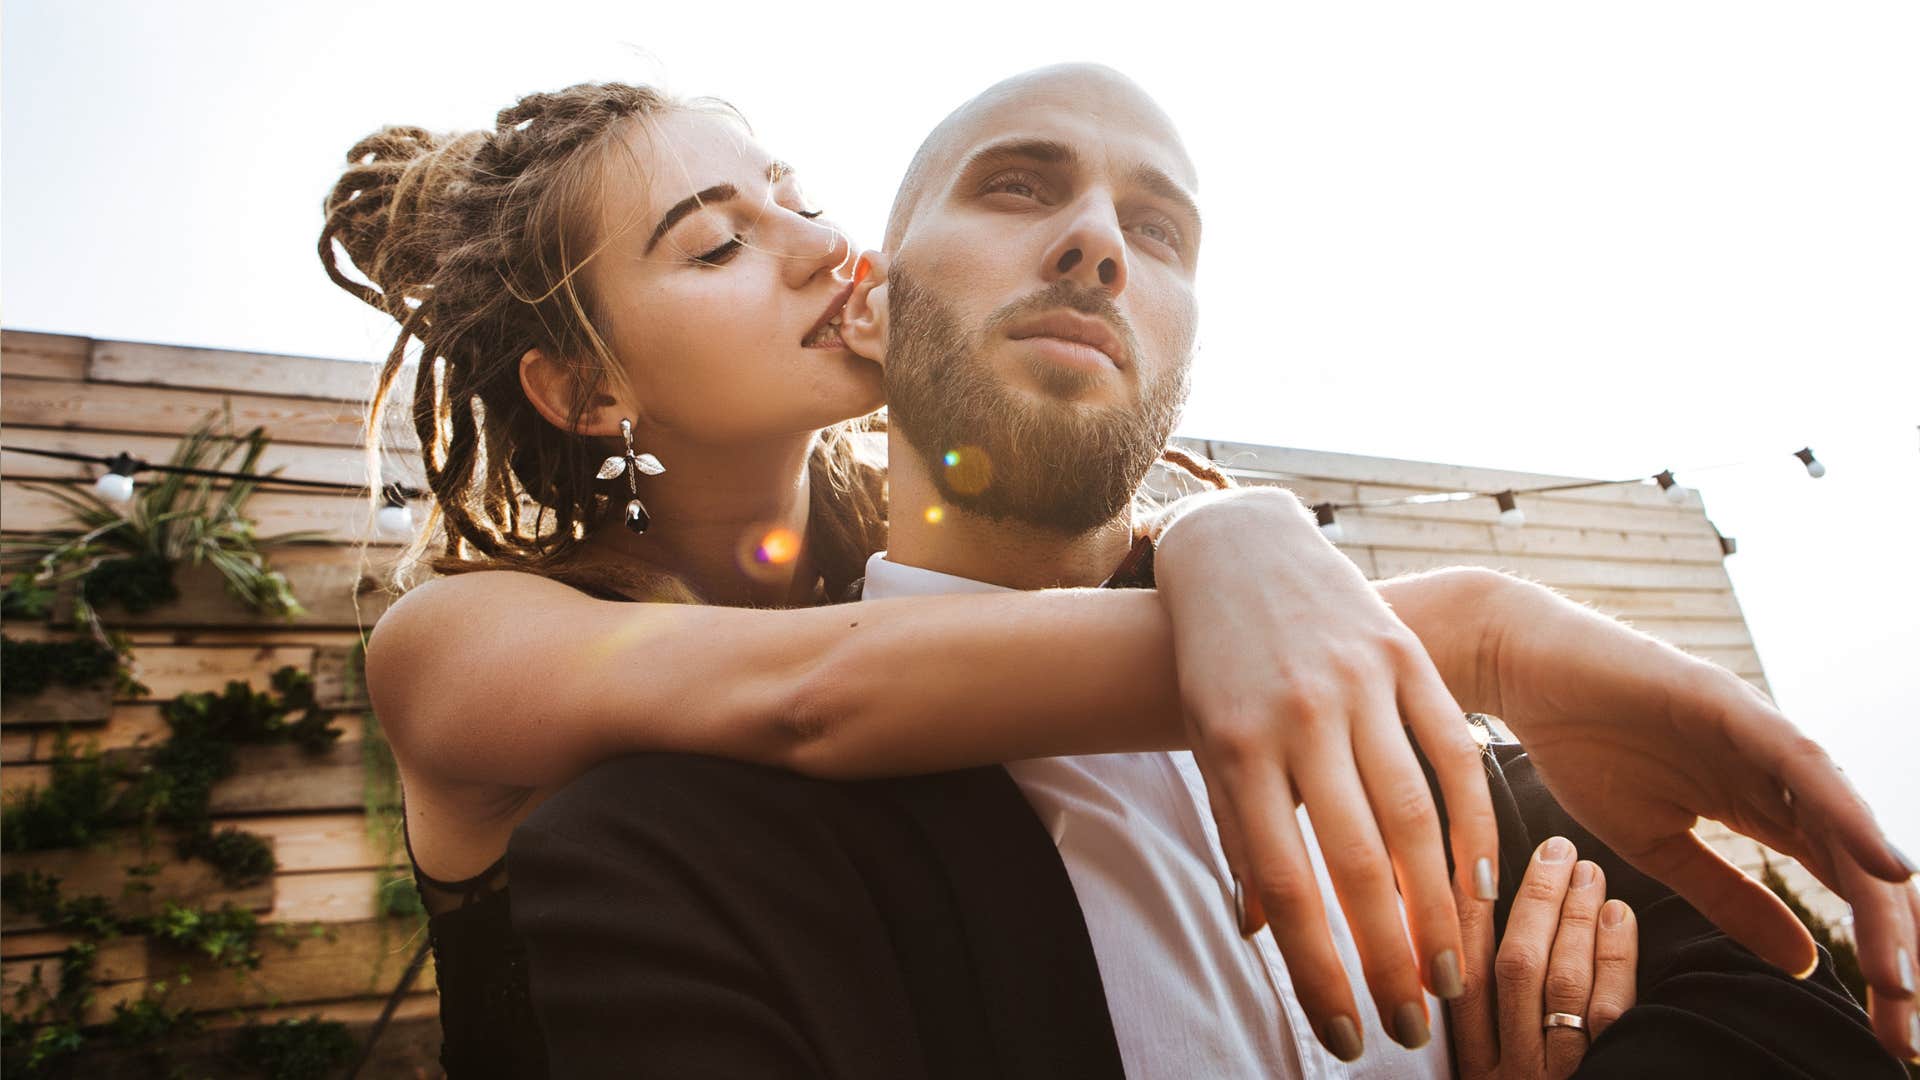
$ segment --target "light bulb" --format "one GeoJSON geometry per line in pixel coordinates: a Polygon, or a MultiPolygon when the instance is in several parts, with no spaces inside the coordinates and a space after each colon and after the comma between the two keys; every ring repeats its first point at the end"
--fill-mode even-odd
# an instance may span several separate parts
{"type": "Polygon", "coordinates": [[[1510,528],[1518,528],[1525,524],[1525,513],[1517,507],[1514,491],[1499,492],[1495,496],[1499,511],[1498,520],[1500,525],[1510,528]]]}
{"type": "Polygon", "coordinates": [[[1344,532],[1335,515],[1334,503],[1317,503],[1312,509],[1322,534],[1330,543],[1340,543],[1344,537],[1344,532]]]}
{"type": "Polygon", "coordinates": [[[1676,504],[1685,502],[1688,494],[1687,489],[1678,483],[1671,470],[1664,470],[1658,474],[1654,478],[1669,501],[1676,504]]]}
{"type": "Polygon", "coordinates": [[[115,503],[125,503],[131,500],[134,489],[133,478],[129,475],[109,471],[95,480],[94,489],[102,498],[115,503]]]}
{"type": "Polygon", "coordinates": [[[376,514],[376,527],[382,535],[395,537],[409,535],[413,532],[414,522],[411,508],[405,502],[385,504],[376,514]]]}

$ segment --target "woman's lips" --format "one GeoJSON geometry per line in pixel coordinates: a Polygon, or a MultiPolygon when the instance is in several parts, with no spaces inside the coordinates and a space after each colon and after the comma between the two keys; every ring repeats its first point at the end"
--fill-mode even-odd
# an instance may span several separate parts
{"type": "MultiPolygon", "coordinates": [[[[800,340],[804,347],[828,347],[820,344],[808,344],[824,327],[838,319],[857,285],[857,281],[849,281],[834,295],[821,315],[800,340]]],[[[842,344],[836,331],[832,336],[836,347],[842,344]]]]}

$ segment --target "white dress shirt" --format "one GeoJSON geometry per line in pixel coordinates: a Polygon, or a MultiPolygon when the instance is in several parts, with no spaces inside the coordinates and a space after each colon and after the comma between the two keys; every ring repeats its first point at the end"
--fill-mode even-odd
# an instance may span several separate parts
{"type": "MultiPolygon", "coordinates": [[[[1444,1002],[1426,995],[1433,1038],[1421,1050],[1407,1051],[1387,1036],[1367,991],[1358,953],[1302,806],[1297,814],[1328,915],[1333,940],[1354,993],[1366,1051],[1360,1061],[1345,1064],[1319,1045],[1270,931],[1245,940],[1237,931],[1230,876],[1198,769],[1189,751],[1045,758],[1014,762],[1006,766],[1060,850],[1084,915],[1125,1069],[1132,1078],[1394,1078],[1451,1076],[1444,1002]]],[[[867,563],[863,600],[954,593],[1002,591],[1001,586],[888,561],[881,552],[867,563]]]]}

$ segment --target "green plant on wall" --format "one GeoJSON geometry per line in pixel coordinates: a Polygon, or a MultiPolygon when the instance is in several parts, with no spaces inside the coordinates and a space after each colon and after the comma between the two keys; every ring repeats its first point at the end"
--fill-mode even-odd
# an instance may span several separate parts
{"type": "MultiPolygon", "coordinates": [[[[342,733],[316,701],[312,675],[290,666],[272,672],[270,693],[234,680],[220,693],[183,693],[162,706],[169,738],[151,751],[107,756],[89,748],[76,752],[59,732],[48,784],[23,790],[0,805],[0,853],[84,847],[128,826],[169,825],[178,835],[178,855],[210,862],[229,889],[262,881],[276,869],[270,844],[235,827],[214,830],[209,816],[212,787],[236,769],[235,748],[247,745],[293,744],[314,755],[325,751],[342,733]]],[[[58,877],[14,870],[0,881],[6,906],[35,916],[39,924],[80,938],[58,961],[54,978],[44,978],[43,960],[14,991],[0,1016],[0,1058],[8,1075],[53,1075],[80,1052],[101,1040],[116,1045],[137,1034],[145,1052],[198,1028],[188,1011],[167,1008],[164,979],[132,1006],[120,1005],[105,1029],[87,1029],[82,1022],[96,985],[92,962],[100,943],[137,934],[181,956],[196,956],[242,976],[262,962],[256,943],[262,928],[251,911],[224,904],[215,909],[166,902],[156,914],[130,915],[107,896],[63,896],[58,877]]],[[[341,1033],[303,1023],[276,1030],[257,1044],[269,1075],[299,1075],[314,1062],[333,1060],[341,1033]]],[[[157,862],[128,867],[126,893],[148,890],[157,862]]]]}
{"type": "MultiPolygon", "coordinates": [[[[109,502],[87,488],[53,484],[21,484],[59,502],[69,512],[66,525],[0,539],[0,569],[7,577],[3,606],[9,614],[46,609],[55,588],[72,582],[75,621],[121,653],[127,650],[102,627],[98,608],[109,603],[135,614],[177,598],[174,571],[182,565],[212,564],[234,597],[256,611],[292,617],[304,612],[284,576],[267,565],[266,553],[276,546],[324,538],[324,534],[307,530],[260,537],[245,511],[258,483],[235,480],[216,490],[214,478],[162,471],[123,507],[109,502]]],[[[260,426],[236,435],[229,410],[209,414],[180,440],[167,464],[183,468],[254,474],[271,440],[260,426]]]]}

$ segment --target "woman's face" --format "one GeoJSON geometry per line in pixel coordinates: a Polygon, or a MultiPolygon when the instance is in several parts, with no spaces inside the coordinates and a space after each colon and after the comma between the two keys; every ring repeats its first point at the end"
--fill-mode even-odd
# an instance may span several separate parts
{"type": "Polygon", "coordinates": [[[602,247],[587,265],[586,280],[601,317],[599,326],[635,391],[636,426],[655,438],[720,445],[802,434],[872,411],[882,403],[880,367],[844,348],[835,329],[813,333],[827,318],[836,321],[851,287],[852,254],[845,236],[806,199],[790,169],[769,155],[731,117],[676,110],[630,126],[623,149],[608,155],[597,231],[602,247]]]}

